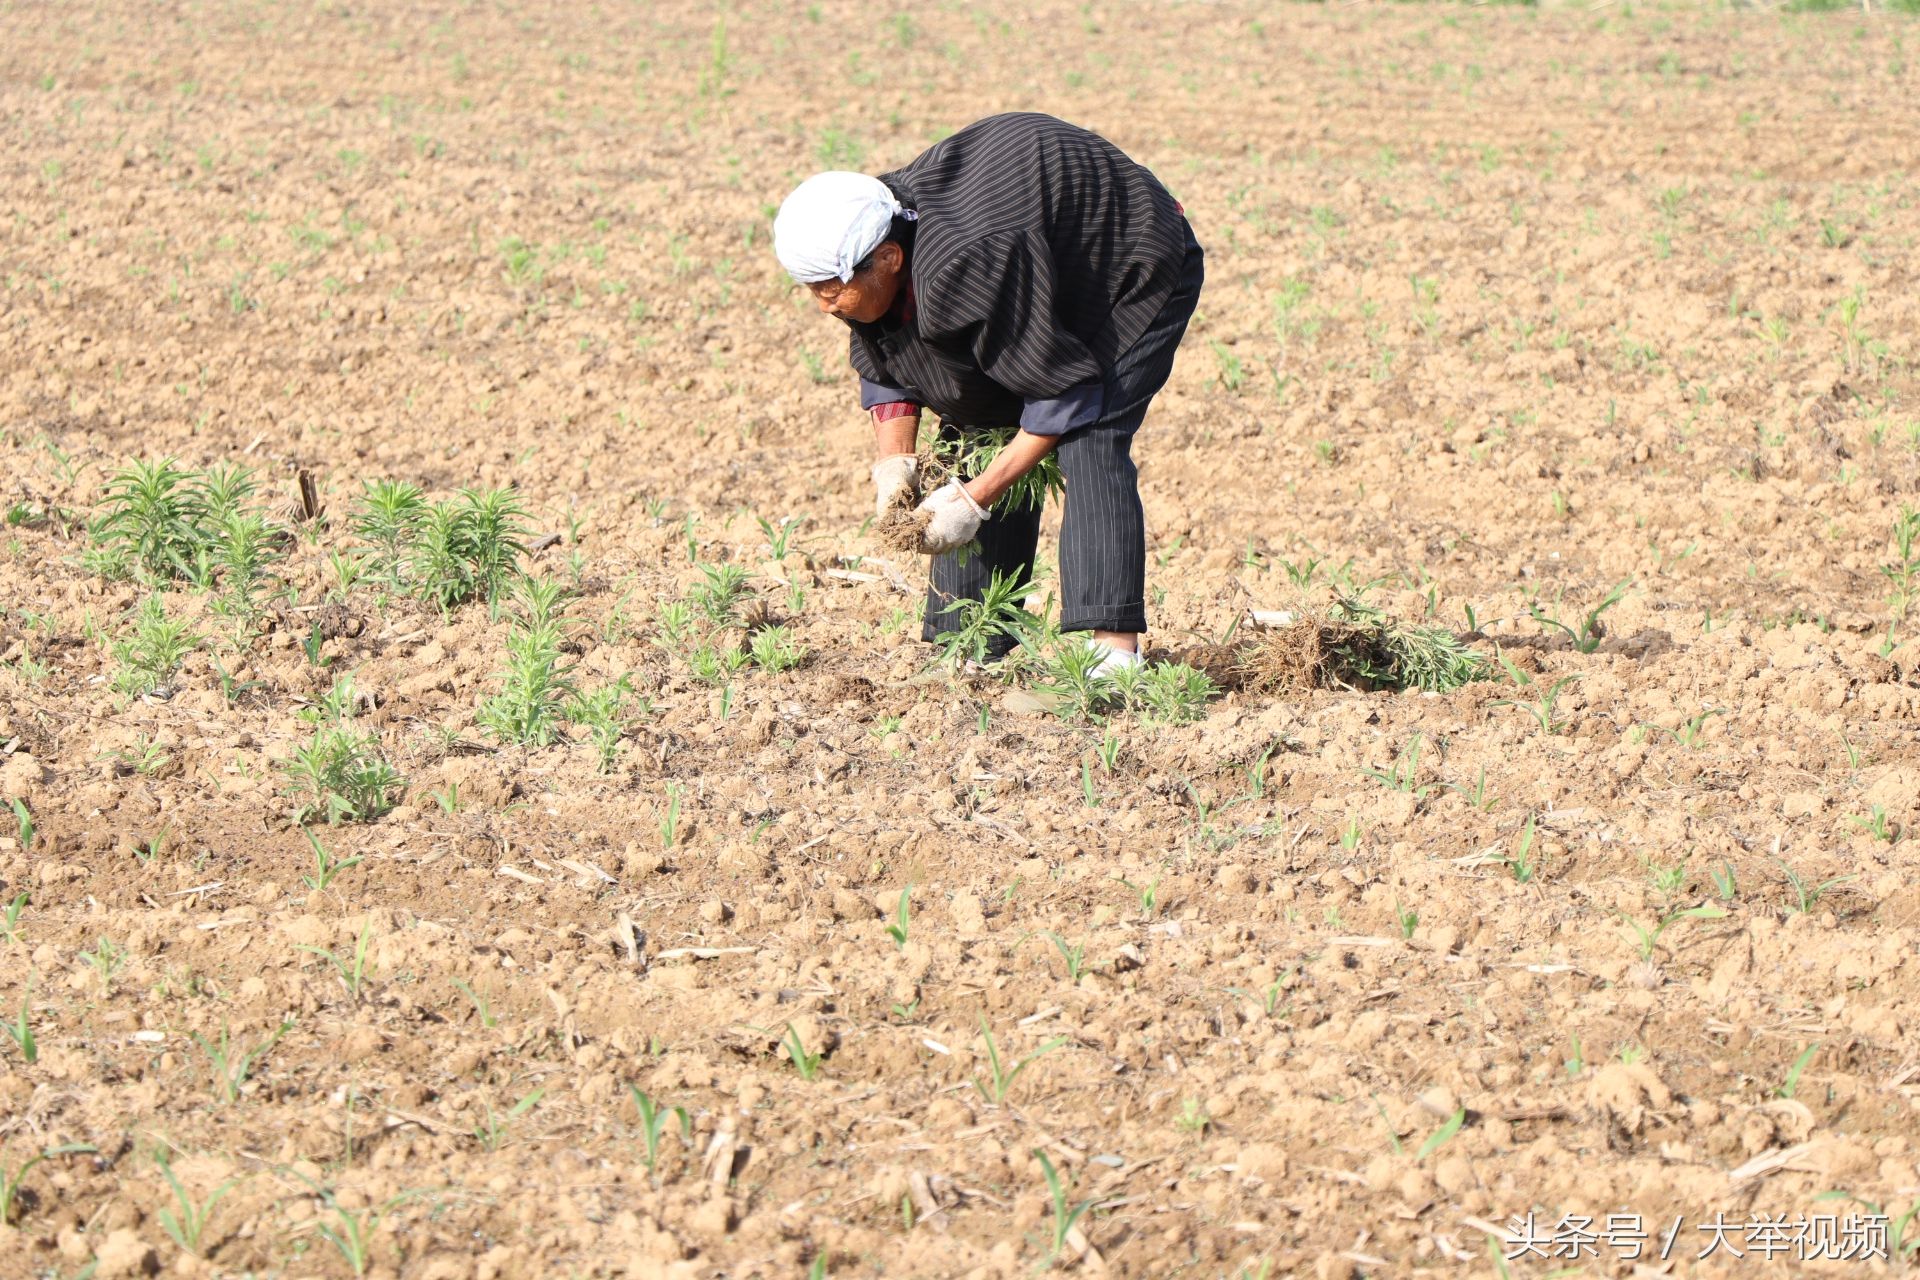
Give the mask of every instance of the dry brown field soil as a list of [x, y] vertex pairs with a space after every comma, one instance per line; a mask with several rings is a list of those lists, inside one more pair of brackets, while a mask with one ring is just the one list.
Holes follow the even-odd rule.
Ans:
[[[0, 2], [0, 817], [0, 1277], [273, 1277], [1219, 1277], [1898, 1275], [1920, 1232], [1920, 422], [1913, 336], [1920, 331], [1920, 24], [1895, 12], [1812, 14], [1617, 3], [1558, 8], [1170, 4], [555, 4]], [[821, 167], [884, 171], [985, 113], [1045, 110], [1107, 134], [1176, 191], [1208, 252], [1208, 285], [1173, 378], [1139, 437], [1156, 656], [1246, 633], [1248, 610], [1323, 608], [1341, 591], [1465, 640], [1489, 677], [1440, 693], [1332, 688], [1073, 711], [1032, 660], [1004, 672], [943, 668], [918, 637], [924, 567], [870, 533], [869, 437], [839, 333], [773, 260], [769, 216], [792, 184]], [[523, 556], [482, 530], [504, 497], [525, 510]], [[391, 546], [365, 494], [387, 480], [390, 487]], [[460, 599], [476, 563], [502, 587]]]

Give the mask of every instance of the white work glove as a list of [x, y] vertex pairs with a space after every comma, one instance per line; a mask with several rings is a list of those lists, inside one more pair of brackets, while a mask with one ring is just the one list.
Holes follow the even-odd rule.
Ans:
[[957, 479], [941, 487], [923, 501], [916, 511], [929, 513], [931, 518], [921, 535], [921, 551], [928, 554], [939, 554], [957, 549], [973, 541], [981, 524], [987, 517], [987, 511], [973, 500]]
[[873, 465], [871, 473], [875, 489], [875, 518], [884, 516], [902, 491], [908, 492], [913, 500], [919, 497], [918, 489], [917, 458], [915, 454], [900, 454], [883, 457]]

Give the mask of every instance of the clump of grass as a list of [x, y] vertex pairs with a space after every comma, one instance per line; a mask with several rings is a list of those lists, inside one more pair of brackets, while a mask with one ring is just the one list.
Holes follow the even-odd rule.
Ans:
[[[922, 451], [919, 470], [921, 487], [928, 493], [952, 478], [970, 479], [984, 472], [1018, 433], [1014, 427], [973, 431], [936, 433]], [[992, 505], [991, 512], [1025, 511], [1042, 505], [1048, 496], [1064, 494], [1065, 484], [1056, 454], [1049, 454], [1018, 480]]]
[[501, 693], [483, 700], [475, 718], [482, 727], [501, 741], [535, 747], [548, 746], [559, 737], [568, 698], [575, 692], [568, 674], [570, 666], [561, 656], [563, 618], [559, 612], [563, 589], [558, 583], [523, 579], [518, 589], [524, 609], [507, 641], [508, 660]]
[[291, 793], [296, 802], [293, 821], [302, 826], [315, 817], [323, 818], [330, 826], [343, 822], [372, 821], [393, 808], [395, 794], [404, 787], [404, 779], [383, 755], [377, 735], [359, 730], [349, 721], [319, 726], [310, 742], [296, 748], [279, 766], [289, 780]]
[[1221, 683], [1259, 693], [1296, 693], [1315, 688], [1444, 691], [1490, 677], [1489, 662], [1448, 629], [1409, 624], [1358, 597], [1339, 594], [1323, 616], [1308, 616], [1267, 631], [1236, 647], [1211, 646], [1198, 658]]
[[446, 611], [472, 598], [497, 599], [512, 581], [529, 532], [525, 509], [512, 489], [463, 489], [452, 499], [428, 505], [417, 486], [392, 480], [368, 481], [353, 509], [354, 532], [367, 542], [373, 566], [391, 589], [411, 594]]
[[189, 654], [198, 648], [201, 638], [186, 620], [169, 618], [163, 598], [157, 592], [147, 597], [133, 617], [131, 635], [112, 645], [112, 655], [119, 666], [113, 680], [114, 689], [135, 697], [151, 693], [167, 684]]
[[769, 625], [755, 630], [752, 635], [749, 651], [755, 665], [771, 673], [786, 671], [798, 666], [805, 659], [808, 649], [794, 638], [785, 626]]
[[167, 457], [151, 463], [137, 460], [111, 477], [105, 485], [101, 513], [89, 529], [94, 548], [88, 566], [112, 578], [136, 571], [158, 581], [195, 578], [203, 549], [211, 543], [207, 486], [203, 476]]

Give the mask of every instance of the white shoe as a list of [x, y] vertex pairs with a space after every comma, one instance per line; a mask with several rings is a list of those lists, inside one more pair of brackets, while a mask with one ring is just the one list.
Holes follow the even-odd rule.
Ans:
[[1102, 655], [1090, 674], [1093, 679], [1112, 678], [1125, 669], [1138, 668], [1145, 661], [1138, 651], [1120, 649], [1095, 641], [1088, 641], [1090, 647]]

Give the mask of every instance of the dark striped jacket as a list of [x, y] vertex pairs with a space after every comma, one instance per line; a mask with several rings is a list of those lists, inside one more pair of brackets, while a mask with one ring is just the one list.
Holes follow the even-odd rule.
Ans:
[[918, 217], [909, 262], [913, 306], [870, 325], [851, 321], [850, 362], [861, 377], [863, 408], [898, 399], [926, 405], [950, 421], [969, 426], [1022, 426], [1041, 434], [1058, 434], [1099, 418], [1104, 399], [1103, 376], [1145, 329], [1175, 289], [1188, 233], [1181, 207], [1154, 176], [1102, 137], [1045, 114], [1021, 113], [988, 117], [941, 141], [903, 168], [880, 177]]

